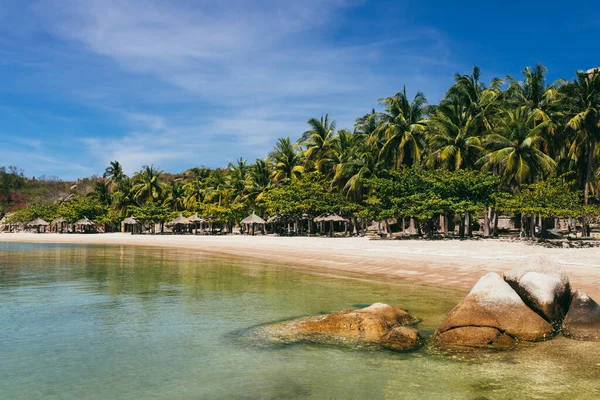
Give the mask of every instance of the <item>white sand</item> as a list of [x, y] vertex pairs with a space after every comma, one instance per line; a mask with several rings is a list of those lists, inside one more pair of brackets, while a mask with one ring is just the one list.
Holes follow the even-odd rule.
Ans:
[[0, 242], [30, 242], [153, 246], [196, 249], [208, 252], [260, 259], [292, 266], [305, 266], [323, 273], [348, 274], [363, 276], [380, 276], [465, 289], [465, 293], [484, 275], [489, 272], [503, 273], [526, 263], [532, 257], [538, 262], [543, 257], [560, 266], [569, 274], [573, 289], [581, 288], [593, 298], [600, 299], [600, 248], [572, 249], [552, 249], [529, 245], [525, 243], [500, 240], [478, 240], [464, 241], [454, 240], [434, 241], [418, 240], [370, 241], [365, 238], [334, 238], [255, 236], [152, 236], [115, 233], [86, 235], [76, 234], [57, 234], [1, 233]]

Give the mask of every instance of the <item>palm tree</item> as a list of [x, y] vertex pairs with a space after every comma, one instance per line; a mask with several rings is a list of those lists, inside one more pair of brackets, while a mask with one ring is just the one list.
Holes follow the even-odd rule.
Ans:
[[595, 163], [594, 158], [597, 152], [597, 144], [600, 138], [600, 73], [597, 69], [590, 72], [578, 72], [577, 79], [564, 87], [564, 91], [567, 96], [567, 107], [569, 118], [567, 123], [567, 127], [573, 130], [576, 136], [571, 148], [571, 154], [574, 155], [579, 149], [579, 153], [583, 155], [585, 162], [584, 204], [588, 205], [588, 200], [590, 192], [590, 187], [593, 177]]
[[517, 189], [523, 184], [530, 183], [547, 176], [555, 170], [556, 162], [541, 150], [543, 139], [541, 133], [550, 125], [549, 121], [538, 122], [536, 114], [524, 106], [506, 110], [497, 117], [495, 129], [485, 137], [485, 145], [491, 151], [476, 163], [487, 170], [496, 168], [500, 171], [505, 183]]
[[209, 168], [194, 168], [188, 171], [188, 177], [185, 182], [184, 187], [186, 191], [185, 206], [189, 209], [197, 209], [198, 206], [204, 202], [207, 194], [208, 186], [208, 182], [211, 172]]
[[432, 167], [441, 166], [449, 170], [472, 169], [477, 161], [481, 156], [483, 149], [482, 141], [479, 133], [481, 126], [481, 114], [473, 114], [456, 99], [451, 102], [444, 102], [437, 107], [436, 111], [427, 123], [430, 154], [428, 158], [428, 164]]
[[337, 186], [350, 198], [356, 201], [360, 200], [363, 193], [363, 187], [364, 179], [369, 178], [373, 175], [377, 168], [377, 153], [374, 153], [365, 143], [362, 134], [352, 133], [346, 130], [339, 130], [335, 141], [332, 147], [332, 157], [334, 175], [332, 179], [332, 186]]
[[133, 199], [132, 184], [132, 180], [126, 176], [122, 176], [124, 177], [118, 182], [116, 187], [113, 192], [113, 206], [123, 215], [127, 214], [128, 207], [134, 203]]
[[103, 176], [104, 178], [108, 178], [111, 183], [115, 183], [121, 181], [124, 177], [125, 175], [123, 171], [122, 165], [117, 161], [111, 161], [109, 167], [106, 168], [104, 173]]
[[269, 164], [264, 160], [260, 159], [256, 159], [255, 163], [250, 166], [248, 180], [248, 193], [245, 197], [252, 202], [261, 198], [263, 194], [271, 185], [271, 180], [272, 172]]
[[336, 125], [335, 121], [329, 122], [328, 114], [324, 115], [320, 119], [312, 118], [307, 121], [310, 129], [304, 132], [299, 142], [305, 149], [304, 153], [305, 163], [315, 163], [315, 170], [322, 172], [327, 170], [327, 165], [329, 161], [328, 157], [332, 143], [335, 137], [335, 129]]
[[97, 180], [93, 186], [93, 190], [90, 194], [90, 196], [96, 198], [102, 205], [106, 206], [110, 206], [112, 203], [112, 196], [110, 191], [110, 187], [109, 183], [104, 180]]
[[141, 171], [135, 172], [133, 179], [133, 184], [132, 189], [133, 197], [138, 203], [143, 204], [147, 202], [152, 202], [158, 200], [163, 193], [164, 185], [160, 180], [160, 176], [164, 171], [156, 169], [153, 165], [149, 166], [143, 166]]
[[245, 196], [247, 176], [249, 171], [249, 168], [246, 161], [241, 158], [234, 163], [229, 163], [228, 167], [229, 169], [229, 173], [228, 177], [229, 181], [229, 186], [235, 191], [236, 195], [236, 199], [240, 199]]
[[304, 171], [304, 167], [302, 165], [302, 160], [292, 144], [289, 137], [285, 138], [279, 138], [275, 145], [273, 150], [269, 153], [269, 157], [274, 166], [273, 177], [273, 181], [277, 183], [285, 179], [295, 179]]
[[185, 208], [185, 189], [183, 185], [180, 181], [174, 180], [169, 186], [167, 190], [167, 195], [165, 199], [165, 204], [170, 207], [174, 211], [183, 211]]
[[412, 165], [420, 162], [423, 143], [423, 133], [425, 129], [424, 121], [422, 121], [426, 99], [420, 91], [416, 94], [412, 102], [408, 100], [405, 86], [403, 91], [391, 97], [378, 100], [385, 107], [386, 112], [381, 114], [381, 124], [372, 132], [371, 143], [381, 141], [381, 149], [378, 157], [397, 168], [403, 165]]
[[553, 120], [553, 114], [557, 111], [558, 101], [560, 98], [560, 88], [565, 84], [564, 80], [560, 79], [546, 86], [546, 68], [539, 63], [533, 69], [526, 67], [523, 73], [524, 78], [523, 82], [519, 82], [512, 78], [507, 76], [509, 86], [506, 93], [508, 102], [517, 106], [525, 106], [534, 113], [539, 121], [551, 121], [547, 130], [543, 132], [545, 146], [544, 151], [555, 159], [560, 156], [560, 149], [564, 147], [564, 143], [557, 143], [559, 137], [556, 135], [558, 127], [557, 121]]

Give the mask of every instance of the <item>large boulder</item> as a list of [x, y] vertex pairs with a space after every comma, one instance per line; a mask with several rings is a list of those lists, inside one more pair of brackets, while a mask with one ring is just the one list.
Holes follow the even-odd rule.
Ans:
[[573, 297], [570, 308], [563, 322], [562, 329], [565, 336], [578, 340], [600, 341], [600, 305], [597, 303], [581, 290], [577, 290]]
[[558, 266], [544, 259], [534, 259], [524, 266], [518, 267], [505, 274], [504, 280], [514, 289], [528, 306], [546, 320], [552, 324], [555, 328], [559, 328], [561, 323], [569, 308], [571, 300], [571, 289], [569, 279], [565, 271]]
[[481, 278], [466, 297], [448, 314], [435, 334], [434, 339], [438, 344], [451, 346], [484, 347], [500, 348], [512, 346], [516, 341], [540, 341], [551, 337], [553, 333], [552, 326], [528, 307], [514, 290], [497, 273], [489, 273]]
[[401, 350], [411, 349], [418, 346], [421, 342], [421, 337], [415, 328], [409, 326], [419, 321], [400, 307], [380, 303], [376, 303], [366, 308], [349, 310], [324, 315], [307, 317], [275, 324], [264, 328], [267, 334], [276, 338], [289, 341], [305, 341], [335, 343], [345, 342], [378, 344], [383, 346]]

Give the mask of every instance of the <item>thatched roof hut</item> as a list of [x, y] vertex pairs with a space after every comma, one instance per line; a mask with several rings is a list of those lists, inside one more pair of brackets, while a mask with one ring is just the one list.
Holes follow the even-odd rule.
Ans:
[[197, 213], [187, 218], [186, 222], [191, 223], [191, 224], [202, 223], [206, 221], [204, 218], [199, 217]]
[[51, 224], [52, 225], [62, 224], [68, 222], [64, 219], [66, 218], [61, 217], [59, 218], [58, 218], [52, 221]]
[[248, 224], [246, 225], [253, 224], [266, 224], [266, 222], [264, 219], [257, 215], [253, 212], [252, 214], [240, 222], [243, 224]]
[[49, 226], [50, 224], [46, 221], [42, 219], [39, 218], [27, 223], [28, 228], [29, 227], [34, 227]]
[[90, 220], [86, 217], [83, 218], [75, 222], [74, 225], [79, 226], [94, 226], [95, 224], [94, 222]]
[[346, 222], [348, 221], [344, 218], [336, 214], [332, 214], [323, 218], [322, 221], [327, 222]]
[[264, 219], [257, 215], [254, 212], [249, 216], [240, 222], [244, 225], [251, 226], [252, 228], [252, 235], [254, 235], [255, 231], [255, 225], [261, 225], [262, 227], [263, 233], [264, 231], [266, 222]]
[[181, 215], [180, 216], [171, 221], [166, 224], [170, 226], [179, 225], [188, 224], [188, 222], [186, 218]]
[[137, 225], [139, 222], [134, 218], [136, 217], [132, 216], [130, 217], [125, 219], [121, 222], [125, 225]]

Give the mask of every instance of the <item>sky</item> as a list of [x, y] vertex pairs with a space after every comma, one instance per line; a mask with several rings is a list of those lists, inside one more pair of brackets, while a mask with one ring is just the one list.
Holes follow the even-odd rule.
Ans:
[[456, 73], [467, 74], [478, 64], [486, 80], [509, 75], [519, 79], [525, 65], [545, 64], [550, 82], [558, 78], [573, 79], [576, 71], [600, 66], [600, 8], [593, 2], [450, 1], [268, 0], [243, 1], [139, 0], [0, 0], [0, 165], [20, 166], [28, 176], [54, 176], [68, 180], [102, 173], [111, 159], [121, 161], [128, 175], [150, 163], [166, 171], [180, 172], [195, 166], [220, 167], [241, 158], [251, 161], [266, 157], [277, 138], [289, 136], [294, 141], [307, 129], [306, 120], [328, 113], [340, 128], [352, 128], [355, 119], [378, 107], [378, 99], [400, 92], [405, 84], [410, 96], [421, 90], [432, 104], [441, 99]]

